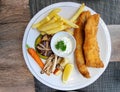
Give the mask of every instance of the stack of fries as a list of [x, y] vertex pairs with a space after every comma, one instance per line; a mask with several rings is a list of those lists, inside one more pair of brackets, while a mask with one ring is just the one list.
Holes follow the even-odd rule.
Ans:
[[39, 22], [35, 24], [32, 25], [32, 28], [34, 28], [41, 32], [41, 34], [54, 34], [60, 31], [66, 30], [68, 32], [72, 34], [74, 33], [69, 29], [72, 28], [78, 28], [78, 25], [75, 24], [75, 22], [83, 10], [84, 10], [85, 4], [83, 3], [78, 10], [70, 20], [66, 19], [62, 17], [58, 14], [61, 10], [60, 8], [57, 8], [53, 10], [43, 19]]

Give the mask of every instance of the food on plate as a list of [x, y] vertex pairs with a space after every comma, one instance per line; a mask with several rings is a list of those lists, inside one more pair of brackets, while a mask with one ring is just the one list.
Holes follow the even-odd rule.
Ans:
[[52, 49], [51, 51], [50, 43], [52, 36], [53, 35], [49, 35], [45, 34], [46, 35], [42, 35], [38, 36], [38, 37], [35, 42], [35, 46], [36, 50], [39, 54], [41, 58], [45, 59], [53, 54]]
[[70, 20], [71, 22], [75, 22], [79, 16], [84, 10], [85, 6], [84, 2], [77, 11]]
[[73, 28], [78, 28], [78, 25], [77, 25], [69, 20], [64, 18], [63, 17], [58, 15], [59, 14], [54, 15], [59, 18], [61, 20], [67, 25]]
[[52, 37], [51, 42], [51, 48], [53, 52], [57, 55], [61, 57], [66, 57], [72, 53], [72, 51], [73, 53], [76, 46], [76, 42], [73, 36], [66, 32], [59, 32], [57, 33]]
[[[85, 4], [83, 3], [76, 12], [72, 17], [70, 20], [71, 22], [76, 23], [79, 16], [84, 10], [85, 6]], [[73, 35], [74, 33], [72, 29], [70, 28], [72, 27], [66, 27], [65, 31]]]
[[83, 47], [84, 51], [84, 52], [86, 63], [87, 66], [92, 67], [100, 68], [104, 67], [104, 65], [101, 59], [100, 60], [99, 49], [97, 40], [97, 36], [96, 38], [98, 29], [99, 18], [99, 14], [93, 14], [95, 15], [91, 15], [88, 19], [85, 26], [85, 39]]
[[[32, 25], [32, 28], [34, 28], [40, 31], [40, 35], [36, 38], [35, 43], [35, 45], [36, 53], [35, 50], [28, 47], [28, 51], [29, 53], [37, 63], [38, 63], [42, 70], [41, 69], [41, 74], [47, 73], [45, 74], [49, 75], [53, 73], [54, 75], [58, 75], [62, 73], [62, 80], [65, 84], [67, 82], [71, 74], [73, 69], [73, 65], [70, 63], [68, 58], [65, 57], [67, 56], [73, 52], [75, 48], [74, 57], [75, 55], [75, 60], [77, 67], [79, 71], [84, 77], [89, 78], [90, 78], [90, 74], [87, 67], [91, 67], [100, 68], [104, 67], [104, 65], [100, 58], [99, 53], [99, 49], [97, 39], [96, 37], [97, 35], [99, 19], [99, 14], [97, 14], [91, 15], [90, 11], [84, 11], [85, 6], [84, 2], [70, 20], [64, 18], [58, 14], [61, 10], [60, 8], [53, 9], [47, 16], [37, 23]], [[54, 37], [59, 33], [63, 33], [59, 31], [66, 31], [61, 35], [56, 36], [58, 37]], [[44, 64], [40, 58], [45, 59], [45, 64]], [[74, 35], [74, 38], [71, 36]], [[75, 47], [73, 46], [76, 46], [76, 49]]]
[[[35, 42], [35, 46], [37, 54], [41, 57], [39, 58], [46, 59], [44, 67], [43, 67], [41, 72], [42, 74], [45, 73], [48, 75], [51, 75], [49, 74], [54, 73], [55, 75], [59, 75], [61, 71], [62, 73], [64, 68], [64, 67], [67, 63], [68, 60], [58, 56], [53, 53], [51, 49], [50, 44], [52, 36], [53, 35], [47, 35], [49, 34], [41, 35], [41, 34], [36, 38]], [[57, 45], [60, 45], [61, 48], [61, 43]]]
[[53, 73], [56, 75], [58, 75], [62, 73], [66, 64], [69, 63], [69, 59], [67, 58], [59, 58], [62, 59], [58, 61], [60, 62], [57, 63], [55, 71]]
[[52, 73], [52, 68], [53, 62], [57, 62], [55, 61], [51, 61], [53, 60], [55, 56], [54, 55], [50, 55], [52, 56], [48, 57], [45, 63], [45, 65], [41, 72], [41, 74], [45, 73], [49, 75], [50, 75], [51, 71]]
[[74, 67], [73, 64], [68, 63], [65, 67], [63, 73], [62, 79], [63, 83], [66, 83], [68, 80], [71, 74], [72, 74], [73, 68]]
[[56, 51], [58, 51], [60, 54], [65, 53], [70, 53], [72, 49], [72, 45], [71, 40], [67, 37], [61, 37], [63, 38], [59, 37], [60, 38], [56, 39], [55, 45]]
[[32, 28], [34, 28], [41, 32], [42, 34], [46, 34], [44, 33], [49, 34], [54, 34], [60, 31], [64, 30], [68, 28], [78, 28], [78, 25], [77, 25], [69, 20], [62, 17], [63, 16], [58, 15], [58, 13], [59, 13], [61, 9], [59, 8], [55, 8], [57, 9], [54, 9], [43, 19], [41, 21], [37, 23], [32, 25]]
[[50, 30], [46, 31], [47, 34], [54, 34], [63, 30], [67, 28], [67, 26], [63, 25], [61, 25], [57, 27]]
[[44, 25], [43, 26], [38, 28], [38, 30], [43, 31], [45, 32], [58, 27], [64, 24], [63, 23], [62, 21], [57, 21], [55, 22], [50, 24]]
[[36, 47], [41, 41], [42, 35], [41, 34], [36, 38], [35, 43], [35, 47], [36, 51], [40, 58], [45, 59], [47, 59], [47, 56], [44, 56], [39, 53], [36, 48]]
[[44, 19], [37, 23], [32, 25], [32, 28], [37, 28], [42, 25], [49, 21], [51, 19], [49, 17], [45, 17]]
[[66, 49], [66, 45], [63, 40], [61, 40], [57, 42], [55, 46], [56, 49], [58, 50], [65, 51]]
[[41, 41], [42, 35], [41, 34], [36, 38], [35, 42], [34, 46], [35, 44], [35, 48]]
[[57, 57], [59, 56], [55, 55], [54, 61], [53, 64], [51, 68], [51, 72], [53, 73], [55, 71], [57, 63]]
[[42, 70], [44, 68], [44, 64], [38, 55], [35, 50], [27, 45], [26, 45], [28, 53], [30, 54], [28, 55], [32, 55], [31, 56], [41, 68]]
[[46, 73], [48, 75], [52, 74], [50, 73], [54, 73], [54, 72], [57, 68], [58, 63], [61, 62], [62, 58], [54, 54], [53, 54], [49, 57], [48, 57], [45, 63], [45, 65], [41, 72], [41, 74]]
[[37, 28], [43, 25], [44, 24], [45, 24], [52, 19], [55, 15], [56, 14], [62, 10], [59, 8], [55, 8], [57, 9], [53, 9], [48, 15], [49, 16], [47, 16], [37, 23], [32, 25], [32, 28]]
[[90, 75], [85, 63], [84, 54], [83, 50], [84, 36], [84, 27], [87, 20], [90, 15], [91, 15], [89, 11], [83, 11], [79, 17], [77, 23], [79, 26], [79, 28], [76, 28], [74, 31], [74, 36], [76, 40], [76, 45], [75, 54], [76, 64], [80, 73], [85, 77], [88, 78], [90, 77]]
[[44, 24], [44, 26], [47, 25], [54, 23], [58, 20], [56, 17], [53, 17], [48, 23]]

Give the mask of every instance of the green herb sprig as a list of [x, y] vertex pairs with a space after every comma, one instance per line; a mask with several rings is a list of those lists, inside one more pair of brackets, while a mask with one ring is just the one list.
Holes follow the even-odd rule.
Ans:
[[64, 42], [64, 41], [61, 40], [60, 42], [59, 40], [55, 46], [56, 49], [58, 50], [65, 51], [66, 50], [66, 46]]

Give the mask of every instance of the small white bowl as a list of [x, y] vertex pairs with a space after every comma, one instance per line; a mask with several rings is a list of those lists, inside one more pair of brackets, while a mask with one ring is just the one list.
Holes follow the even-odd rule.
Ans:
[[[74, 53], [74, 51], [76, 47], [76, 41], [72, 35], [67, 32], [62, 31], [57, 33], [52, 37], [51, 41], [51, 45], [50, 43], [51, 48], [54, 53], [55, 54], [61, 57], [65, 57], [69, 56], [73, 51]], [[65, 51], [57, 50], [55, 46], [57, 43], [57, 42], [62, 41], [60, 40], [64, 41], [64, 42], [66, 46], [66, 50]]]

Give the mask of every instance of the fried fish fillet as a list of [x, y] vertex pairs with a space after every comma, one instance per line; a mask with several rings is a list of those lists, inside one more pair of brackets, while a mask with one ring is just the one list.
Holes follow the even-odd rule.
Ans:
[[99, 14], [93, 14], [95, 15], [91, 15], [88, 19], [85, 26], [85, 37], [84, 46], [83, 44], [84, 53], [86, 61], [86, 65], [90, 67], [93, 67], [100, 68], [104, 67], [104, 65], [100, 58], [99, 53], [99, 49], [98, 45], [97, 38], [96, 39], [98, 28], [99, 18]]
[[89, 72], [85, 64], [85, 62], [83, 50], [84, 35], [84, 29], [86, 21], [90, 15], [91, 15], [89, 11], [86, 11], [82, 12], [78, 19], [77, 24], [79, 27], [80, 28], [76, 28], [74, 31], [74, 36], [76, 40], [76, 45], [75, 54], [76, 64], [80, 73], [84, 76], [84, 77], [89, 78], [90, 76]]

